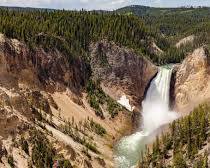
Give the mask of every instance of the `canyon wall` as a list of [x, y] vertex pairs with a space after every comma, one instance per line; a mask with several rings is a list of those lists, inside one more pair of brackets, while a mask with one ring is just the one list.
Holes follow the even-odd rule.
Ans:
[[97, 43], [92, 44], [90, 48], [91, 54], [91, 66], [93, 73], [94, 78], [101, 80], [101, 85], [104, 91], [117, 101], [124, 95], [128, 98], [133, 106], [140, 107], [143, 100], [145, 91], [151, 80], [154, 77], [158, 70], [159, 69], [142, 55], [138, 55], [132, 50], [128, 49], [124, 47], [120, 47], [113, 43], [110, 43], [105, 40]]
[[[90, 167], [113, 167], [113, 147], [117, 140], [127, 133], [132, 132], [134, 118], [137, 122], [139, 118], [129, 111], [122, 107], [118, 115], [112, 118], [108, 112], [102, 107], [103, 112], [107, 115], [102, 119], [97, 116], [94, 109], [90, 105], [86, 90], [86, 85], [90, 79], [95, 80], [100, 80], [102, 88], [106, 94], [112, 97], [114, 102], [120, 99], [123, 94], [125, 94], [133, 106], [140, 106], [145, 91], [150, 81], [157, 72], [157, 67], [143, 57], [138, 55], [133, 51], [110, 42], [104, 41], [93, 43], [90, 47], [90, 62], [85, 61], [78, 56], [70, 60], [68, 56], [57, 50], [45, 51], [41, 46], [36, 48], [31, 49], [25, 44], [15, 39], [9, 39], [0, 33], [0, 108], [1, 112], [0, 117], [0, 124], [1, 128], [0, 135], [0, 150], [6, 151], [13, 155], [16, 167], [21, 168], [29, 167], [28, 163], [31, 162], [31, 150], [27, 156], [18, 146], [20, 138], [24, 137], [28, 142], [31, 148], [30, 137], [31, 128], [39, 130], [44, 135], [46, 135], [52, 146], [56, 148], [56, 152], [63, 155], [65, 158], [70, 160], [72, 165], [78, 165], [85, 168]], [[9, 157], [0, 151], [0, 167], [8, 167], [7, 157]], [[72, 132], [67, 132], [63, 130], [64, 126], [70, 123]], [[140, 111], [135, 111], [139, 115]], [[85, 143], [82, 139], [85, 139]]]
[[182, 112], [188, 112], [192, 110], [194, 110], [192, 109], [205, 101], [209, 100], [210, 96], [210, 56], [208, 50], [204, 47], [200, 47], [202, 48], [195, 49], [193, 53], [189, 54], [181, 64], [176, 66], [172, 83], [174, 83], [174, 93], [172, 93], [172, 98], [174, 98], [175, 106], [175, 110]]

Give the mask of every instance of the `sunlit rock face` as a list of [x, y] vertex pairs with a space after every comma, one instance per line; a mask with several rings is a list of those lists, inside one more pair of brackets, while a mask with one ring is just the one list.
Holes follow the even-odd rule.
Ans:
[[[6, 153], [2, 162], [1, 149], [8, 151], [14, 158], [15, 167], [19, 167], [23, 168], [27, 167], [28, 161], [32, 155], [22, 155], [23, 151], [18, 142], [24, 133], [26, 138], [30, 138], [31, 128], [36, 128], [43, 136], [44, 134], [51, 144], [59, 148], [59, 153], [64, 150], [64, 158], [71, 161], [72, 165], [80, 165], [80, 167], [113, 167], [113, 148], [110, 147], [126, 132], [130, 132], [132, 126], [131, 121], [131, 114], [124, 110], [111, 120], [109, 116], [102, 120], [95, 115], [95, 111], [89, 105], [85, 91], [85, 87], [90, 75], [90, 68], [88, 63], [78, 56], [69, 61], [67, 56], [55, 49], [45, 51], [41, 46], [30, 50], [28, 46], [24, 43], [15, 39], [10, 39], [0, 33], [0, 129], [0, 168], [10, 167], [7, 162], [7, 155]], [[88, 157], [86, 152], [84, 152], [85, 145], [80, 143], [66, 133], [66, 136], [61, 130], [62, 126], [71, 118], [74, 126], [70, 127], [75, 130], [77, 126], [80, 125], [76, 133], [88, 141], [91, 134], [91, 139], [89, 143], [93, 143], [100, 152], [89, 152]], [[79, 128], [85, 128], [85, 122], [89, 125], [90, 121], [98, 124], [100, 128], [104, 128], [109, 136], [102, 136], [90, 129], [83, 130]], [[128, 97], [123, 97], [123, 104], [130, 108]], [[18, 155], [13, 155], [15, 150]], [[30, 139], [29, 146], [32, 146]], [[22, 163], [27, 163], [24, 167]], [[47, 131], [51, 132], [50, 136]], [[21, 160], [19, 156], [21, 154]]]
[[191, 111], [194, 107], [206, 100], [210, 98], [210, 79], [209, 81], [210, 75], [210, 60], [208, 50], [203, 47], [196, 49], [193, 53], [188, 56], [177, 69], [176, 75], [175, 76], [174, 95], [175, 109], [177, 109], [177, 111], [183, 112], [187, 112]]
[[175, 46], [178, 48], [179, 48], [186, 45], [190, 43], [192, 44], [195, 39], [195, 36], [193, 35], [191, 35], [182, 39], [177, 43], [176, 44]]
[[91, 67], [93, 74], [94, 78], [100, 79], [103, 90], [109, 95], [116, 100], [119, 100], [125, 94], [130, 101], [130, 106], [140, 107], [141, 103], [144, 98], [144, 95], [146, 88], [150, 82], [157, 72], [158, 68], [153, 64], [142, 56], [141, 55], [137, 55], [134, 51], [121, 46], [117, 46], [116, 44], [108, 42], [105, 40], [95, 43], [90, 46], [91, 60]]

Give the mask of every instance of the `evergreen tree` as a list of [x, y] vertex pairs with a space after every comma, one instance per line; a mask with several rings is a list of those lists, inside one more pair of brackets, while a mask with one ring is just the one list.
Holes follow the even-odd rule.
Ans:
[[187, 168], [186, 162], [183, 156], [179, 151], [178, 153], [176, 153], [173, 159], [173, 164], [174, 168]]

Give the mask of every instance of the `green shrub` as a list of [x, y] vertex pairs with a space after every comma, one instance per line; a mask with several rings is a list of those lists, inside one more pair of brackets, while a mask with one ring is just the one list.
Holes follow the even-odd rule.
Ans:
[[69, 160], [63, 159], [58, 161], [59, 165], [59, 167], [57, 168], [73, 168], [73, 167], [70, 162]]
[[25, 151], [26, 154], [29, 155], [29, 146], [27, 140], [24, 139], [24, 137], [21, 137], [21, 142], [20, 140], [22, 150]]
[[184, 158], [182, 153], [178, 152], [179, 153], [175, 154], [173, 161], [173, 164], [174, 168], [187, 168], [186, 161]]
[[121, 106], [117, 103], [111, 98], [103, 92], [102, 88], [100, 86], [100, 82], [98, 81], [89, 80], [86, 90], [87, 90], [88, 96], [87, 96], [90, 106], [95, 109], [95, 111], [96, 115], [102, 117], [100, 118], [104, 119], [104, 116], [102, 110], [100, 106], [106, 105], [107, 107], [106, 111], [107, 110], [113, 119], [116, 116], [120, 110], [122, 110]]
[[68, 123], [66, 124], [65, 125], [61, 127], [61, 131], [65, 134], [66, 134], [71, 137], [74, 141], [79, 143], [83, 145], [92, 151], [96, 153], [101, 153], [97, 150], [96, 146], [89, 142], [88, 143], [84, 136], [83, 137], [79, 134], [78, 130], [73, 131], [75, 130], [73, 129], [72, 129], [70, 125]]
[[96, 147], [96, 146], [88, 142], [86, 142], [84, 143], [85, 147], [86, 147], [92, 151], [97, 154], [101, 154], [100, 153]]
[[8, 164], [13, 168], [15, 167], [14, 160], [13, 156], [11, 154], [8, 158]]
[[90, 125], [93, 131], [97, 134], [102, 136], [107, 133], [105, 128], [104, 128], [99, 124], [95, 122], [92, 120], [90, 121]]
[[32, 149], [32, 158], [33, 164], [37, 167], [35, 168], [52, 167], [53, 163], [53, 159], [55, 156], [56, 155], [55, 150], [52, 146], [52, 144], [51, 144], [43, 133], [34, 129], [33, 131], [32, 129], [30, 136], [31, 134]]

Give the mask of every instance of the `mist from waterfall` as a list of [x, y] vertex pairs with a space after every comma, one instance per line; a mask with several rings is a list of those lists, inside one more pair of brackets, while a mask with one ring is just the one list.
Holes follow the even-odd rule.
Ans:
[[143, 112], [142, 110], [143, 123], [142, 125], [143, 131], [137, 132], [131, 136], [125, 137], [120, 141], [117, 147], [117, 153], [115, 158], [116, 162], [116, 167], [121, 168], [130, 168], [135, 167], [137, 163], [140, 158], [141, 151], [145, 149], [145, 145], [152, 143], [158, 133], [158, 129], [162, 126], [171, 122], [178, 117], [177, 113], [173, 112], [169, 110], [170, 92], [170, 84], [172, 72], [172, 68], [166, 67], [160, 67], [157, 76], [153, 79], [147, 92], [145, 100], [142, 102]]

